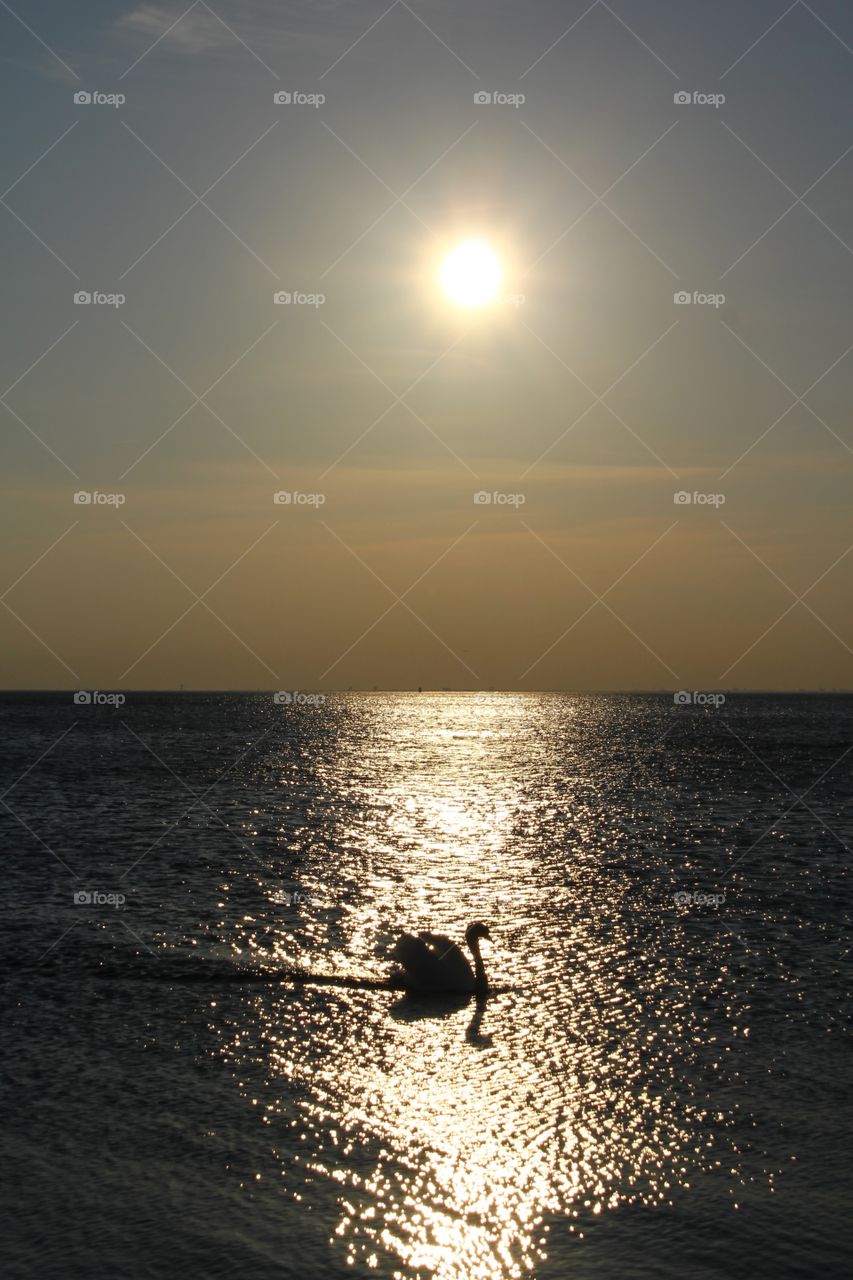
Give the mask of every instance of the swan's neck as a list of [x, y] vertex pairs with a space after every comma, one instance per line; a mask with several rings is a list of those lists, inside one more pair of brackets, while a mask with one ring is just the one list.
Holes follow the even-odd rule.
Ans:
[[469, 944], [474, 960], [475, 978], [475, 990], [478, 995], [486, 994], [488, 990], [488, 982], [482, 957], [480, 952], [479, 941], [476, 937]]

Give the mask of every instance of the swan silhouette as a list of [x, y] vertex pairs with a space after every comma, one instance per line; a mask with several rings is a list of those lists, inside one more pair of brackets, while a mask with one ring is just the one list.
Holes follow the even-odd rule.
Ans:
[[417, 936], [405, 933], [397, 940], [390, 957], [399, 963], [400, 968], [393, 970], [389, 979], [389, 985], [421, 993], [460, 993], [484, 996], [489, 992], [489, 986], [479, 946], [480, 938], [491, 939], [488, 926], [475, 921], [466, 928], [465, 940], [473, 956], [474, 969], [457, 944], [444, 935], [422, 932]]

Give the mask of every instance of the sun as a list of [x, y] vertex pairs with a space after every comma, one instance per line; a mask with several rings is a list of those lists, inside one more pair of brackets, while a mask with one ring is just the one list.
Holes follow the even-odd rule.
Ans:
[[486, 243], [474, 239], [461, 242], [446, 258], [441, 269], [441, 284], [447, 295], [458, 305], [469, 308], [480, 307], [496, 298], [502, 275], [501, 266], [496, 256]]

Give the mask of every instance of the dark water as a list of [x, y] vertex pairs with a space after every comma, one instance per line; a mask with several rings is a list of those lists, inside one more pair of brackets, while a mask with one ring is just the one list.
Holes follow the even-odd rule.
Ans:
[[[853, 698], [731, 697], [724, 707], [674, 707], [671, 698], [510, 695], [343, 695], [319, 705], [275, 705], [270, 696], [130, 696], [125, 707], [75, 706], [70, 695], [2, 698], [3, 935], [4, 1275], [47, 1277], [441, 1277], [834, 1277], [849, 1274], [851, 1167], [850, 1095]], [[329, 977], [382, 979], [395, 932], [426, 927], [460, 937], [474, 918], [491, 924], [485, 964], [499, 992], [485, 1004], [414, 1001], [388, 990], [276, 978], [292, 967]]]

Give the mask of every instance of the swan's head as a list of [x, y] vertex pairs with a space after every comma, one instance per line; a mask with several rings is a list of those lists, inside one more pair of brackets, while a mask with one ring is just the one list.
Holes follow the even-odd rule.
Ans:
[[467, 944], [470, 946], [478, 941], [482, 938], [491, 939], [490, 931], [487, 925], [480, 922], [474, 922], [467, 927], [465, 936]]

